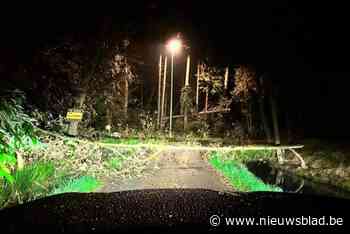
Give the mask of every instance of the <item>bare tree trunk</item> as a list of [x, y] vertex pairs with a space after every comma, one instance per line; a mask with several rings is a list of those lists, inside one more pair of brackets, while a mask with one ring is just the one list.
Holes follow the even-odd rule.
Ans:
[[265, 91], [264, 93], [264, 88], [263, 77], [261, 76], [258, 80], [257, 84], [258, 84], [257, 88], [258, 94], [258, 99], [260, 116], [265, 134], [267, 142], [270, 144], [273, 142], [272, 137], [271, 130], [268, 123], [265, 111], [264, 99]]
[[280, 145], [280, 136], [279, 131], [278, 116], [278, 112], [274, 94], [276, 93], [273, 86], [272, 81], [270, 77], [266, 77], [265, 83], [266, 85], [267, 91], [269, 98], [271, 109], [272, 122], [274, 135], [274, 141], [275, 145]]
[[260, 115], [262, 122], [266, 138], [267, 141], [270, 145], [273, 142], [271, 132], [271, 130], [268, 124], [268, 122], [266, 116], [264, 105], [264, 98], [259, 98], [259, 109]]
[[210, 91], [206, 90], [205, 97], [205, 108], [204, 109], [206, 113], [208, 110], [208, 100], [209, 92]]
[[252, 137], [253, 135], [253, 128], [254, 128], [253, 124], [253, 120], [252, 105], [249, 100], [247, 104], [247, 108], [248, 114], [247, 112], [248, 131], [249, 137]]
[[[185, 86], [185, 87], [189, 87], [189, 81], [190, 65], [190, 56], [187, 57], [186, 69]], [[188, 122], [188, 109], [186, 104], [184, 107], [184, 128], [185, 132], [187, 130]]]
[[186, 63], [186, 70], [185, 81], [185, 85], [186, 87], [189, 86], [189, 82], [190, 70], [190, 56], [188, 55]]
[[160, 127], [161, 115], [161, 88], [162, 72], [162, 55], [160, 55], [159, 60], [159, 69], [158, 86], [158, 100], [157, 105], [158, 103], [157, 110], [157, 125], [158, 129]]
[[125, 75], [125, 92], [124, 96], [125, 94], [124, 101], [124, 116], [127, 121], [128, 113], [128, 101], [129, 97], [128, 99], [129, 95], [129, 86], [127, 77]]
[[271, 107], [272, 114], [273, 130], [274, 128], [275, 145], [280, 145], [280, 139], [279, 130], [278, 119], [277, 108], [274, 96], [272, 92], [270, 92], [270, 96], [269, 94]]
[[111, 107], [109, 104], [106, 109], [106, 126], [109, 125], [107, 126], [112, 126], [112, 114]]
[[[78, 90], [77, 91], [77, 96], [75, 100], [74, 109], [82, 109], [83, 106], [86, 98], [87, 92], [86, 93], [86, 88], [82, 88]], [[68, 130], [68, 134], [72, 136], [77, 136], [78, 134], [78, 129], [79, 121], [71, 121]]]
[[141, 103], [141, 109], [145, 108], [144, 107], [144, 84], [141, 80], [141, 86], [140, 84], [141, 89], [140, 89]]
[[229, 73], [229, 69], [227, 66], [225, 70], [224, 85], [224, 89], [227, 90], [228, 86], [228, 79]]
[[200, 64], [198, 64], [197, 67], [197, 76], [196, 91], [196, 112], [199, 112], [199, 84], [200, 68]]
[[188, 110], [186, 105], [184, 108], [184, 129], [186, 132], [188, 125]]
[[[207, 112], [208, 110], [208, 99], [209, 93], [208, 88], [205, 93], [205, 103], [204, 112]], [[207, 121], [208, 121], [208, 114], [206, 114], [204, 119]]]
[[170, 103], [169, 124], [169, 137], [171, 138], [173, 136], [172, 134], [173, 112], [173, 102], [174, 90], [173, 92], [174, 86], [174, 80], [173, 82], [174, 76], [174, 54], [172, 54], [171, 59], [171, 74], [170, 91]]
[[286, 124], [287, 136], [287, 140], [288, 144], [289, 144], [293, 142], [293, 136], [292, 131], [291, 120], [289, 114], [287, 110], [285, 110], [285, 118]]
[[[170, 89], [169, 85], [170, 85], [168, 81], [167, 87], [165, 93], [165, 100], [164, 111], [165, 115], [164, 113], [164, 118], [167, 117], [169, 117], [169, 107], [170, 93]], [[166, 124], [166, 122], [164, 122], [164, 127]]]
[[87, 93], [86, 95], [86, 91], [82, 91], [77, 99], [77, 108], [80, 109], [83, 107], [86, 97]]
[[166, 90], [166, 86], [167, 82], [166, 84], [167, 67], [167, 55], [164, 60], [164, 66], [163, 87], [162, 94], [161, 111], [161, 128], [165, 127], [164, 126], [164, 116], [166, 112], [165, 107], [165, 100]]

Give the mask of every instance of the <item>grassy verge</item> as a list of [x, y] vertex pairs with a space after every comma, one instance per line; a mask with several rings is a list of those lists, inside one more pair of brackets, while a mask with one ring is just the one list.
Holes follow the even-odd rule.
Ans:
[[142, 143], [141, 140], [140, 140], [136, 138], [129, 138], [121, 139], [109, 137], [107, 137], [103, 139], [102, 138], [101, 143], [114, 144], [119, 144], [134, 145]]
[[84, 176], [74, 179], [68, 179], [64, 181], [56, 188], [50, 193], [50, 195], [54, 195], [59, 194], [73, 192], [79, 192], [83, 193], [92, 192], [98, 189], [102, 184], [102, 183], [95, 178], [90, 176]]
[[46, 163], [38, 162], [25, 166], [23, 169], [17, 170], [13, 173], [14, 180], [11, 182], [1, 179], [0, 182], [1, 189], [0, 194], [0, 207], [11, 206], [9, 205], [20, 204], [26, 201], [30, 201], [39, 198], [43, 196], [49, 192], [52, 186], [51, 182], [54, 178], [54, 166], [50, 163]]
[[215, 151], [210, 154], [211, 157], [217, 157], [223, 160], [224, 161], [228, 160], [231, 161], [235, 161], [243, 163], [250, 161], [261, 160], [273, 160], [277, 159], [273, 156], [273, 151], [268, 149], [258, 150], [254, 150], [250, 149], [248, 150], [230, 150], [225, 152], [221, 151]]
[[13, 174], [14, 181], [10, 182], [0, 178], [0, 209], [3, 208], [8, 207], [41, 198], [50, 195], [72, 192], [92, 192], [102, 185], [100, 181], [90, 176], [83, 176], [76, 179], [68, 179], [62, 180], [62, 175], [65, 174], [55, 169], [55, 168], [52, 162], [45, 162], [37, 161], [27, 165], [21, 169], [16, 170]]
[[209, 160], [210, 164], [217, 170], [223, 174], [229, 181], [236, 190], [245, 192], [262, 191], [276, 191], [274, 192], [282, 191], [282, 189], [278, 187], [272, 185], [266, 184], [258, 178], [252, 173], [242, 164], [237, 161], [233, 160], [225, 160], [221, 158], [219, 153], [215, 152], [210, 155]]

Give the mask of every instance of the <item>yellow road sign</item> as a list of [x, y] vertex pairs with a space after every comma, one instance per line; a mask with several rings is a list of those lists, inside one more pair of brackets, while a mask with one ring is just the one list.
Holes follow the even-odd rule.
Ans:
[[83, 114], [82, 112], [78, 112], [68, 111], [66, 117], [68, 120], [78, 120], [76, 121], [82, 120]]

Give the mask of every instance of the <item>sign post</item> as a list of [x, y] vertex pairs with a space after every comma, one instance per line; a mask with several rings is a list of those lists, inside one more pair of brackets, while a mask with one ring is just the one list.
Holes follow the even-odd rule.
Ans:
[[68, 131], [68, 134], [72, 136], [77, 136], [78, 134], [78, 125], [81, 120], [82, 120], [83, 114], [82, 110], [76, 109], [69, 109], [67, 113], [66, 118], [70, 123]]

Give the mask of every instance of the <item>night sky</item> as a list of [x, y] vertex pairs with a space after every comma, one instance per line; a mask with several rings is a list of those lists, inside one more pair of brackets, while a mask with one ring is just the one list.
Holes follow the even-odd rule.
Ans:
[[[255, 63], [260, 65], [276, 67], [276, 65], [291, 67], [297, 66], [314, 71], [347, 71], [343, 57], [349, 53], [349, 37], [347, 31], [349, 19], [345, 6], [333, 4], [311, 3], [288, 1], [214, 1], [156, 1], [133, 1], [129, 4], [120, 4], [115, 6], [115, 14], [109, 14], [115, 30], [122, 28], [131, 32], [135, 41], [147, 42], [146, 47], [158, 43], [162, 43], [179, 31], [187, 41], [192, 53], [199, 53], [200, 57], [210, 56], [212, 60], [223, 63], [233, 62], [238, 63], [242, 62]], [[60, 36], [68, 32], [82, 32], [94, 34], [99, 27], [104, 17], [99, 16], [99, 10], [92, 13], [91, 9], [79, 12], [55, 10], [42, 10], [21, 12], [2, 16], [1, 27], [2, 32], [1, 45], [2, 49], [12, 49], [24, 54], [28, 50]]]
[[[188, 52], [195, 58], [209, 58], [212, 63], [221, 66], [243, 63], [253, 64], [261, 71], [269, 71], [277, 82], [284, 86], [284, 92], [289, 87], [288, 93], [293, 111], [303, 112], [308, 120], [304, 123], [314, 129], [349, 129], [347, 109], [349, 97], [349, 58], [350, 53], [349, 20], [348, 8], [336, 2], [284, 1], [159, 1], [130, 1], [126, 4], [117, 3], [107, 18], [111, 20], [111, 29], [128, 31], [134, 47], [135, 56], [151, 67], [156, 64], [161, 46], [168, 38], [179, 32], [190, 48]], [[27, 62], [36, 49], [48, 43], [53, 43], [64, 34], [71, 32], [80, 33], [86, 37], [93, 36], [99, 30], [101, 23], [107, 17], [102, 17], [97, 13], [108, 13], [103, 10], [90, 10], [70, 11], [67, 5], [63, 4], [59, 7], [45, 10], [20, 12], [2, 16], [1, 25], [1, 63], [0, 72], [8, 72], [18, 64]]]

